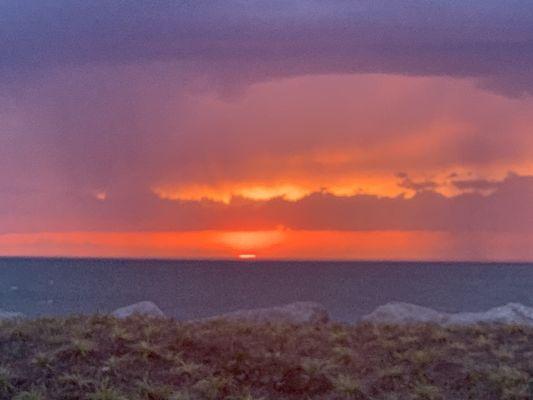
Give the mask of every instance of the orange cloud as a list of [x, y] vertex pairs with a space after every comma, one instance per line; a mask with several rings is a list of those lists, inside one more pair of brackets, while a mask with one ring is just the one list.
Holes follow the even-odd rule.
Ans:
[[156, 187], [152, 188], [153, 193], [161, 199], [185, 201], [194, 201], [209, 200], [229, 204], [233, 198], [239, 197], [251, 200], [260, 201], [269, 200], [275, 198], [281, 198], [291, 201], [297, 201], [310, 194], [312, 190], [294, 184], [268, 184], [262, 185], [241, 183], [231, 184], [230, 183], [222, 184], [219, 183], [214, 185], [197, 185], [195, 184], [175, 187], [169, 186]]
[[370, 194], [392, 197], [404, 192], [394, 174], [407, 171], [414, 180], [438, 180], [443, 184], [436, 190], [447, 195], [458, 194], [445, 178], [456, 171], [473, 174], [488, 179], [501, 179], [511, 170], [524, 174], [533, 172], [530, 161], [533, 156], [533, 141], [531, 137], [533, 98], [516, 99], [500, 96], [476, 87], [471, 80], [460, 79], [372, 74], [352, 75], [320, 75], [295, 77], [250, 85], [243, 94], [229, 100], [209, 91], [188, 97], [190, 112], [184, 116], [181, 129], [190, 140], [182, 145], [192, 155], [184, 166], [176, 159], [177, 168], [164, 171], [152, 184], [152, 189], [161, 199], [194, 200], [206, 199], [229, 203], [232, 197], [242, 197], [254, 200], [266, 200], [276, 197], [297, 200], [312, 192], [324, 190], [337, 195]]
[[[198, 91], [193, 83], [186, 89], [170, 69], [102, 67], [68, 71], [68, 79], [57, 70], [39, 82], [40, 99], [55, 99], [50, 103], [23, 96], [5, 129], [8, 135], [0, 135], [0, 222], [0, 233], [21, 232], [20, 236], [2, 236], [2, 254], [46, 254], [196, 257], [231, 257], [246, 250], [264, 257], [289, 257], [420, 258], [459, 258], [472, 256], [450, 235], [491, 234], [495, 238], [522, 233], [522, 244], [531, 234], [531, 183], [533, 151], [533, 97], [507, 98], [478, 88], [472, 80], [375, 74], [312, 75], [266, 81], [250, 85], [232, 97], [225, 97], [209, 86]], [[471, 189], [475, 179], [496, 182], [489, 196]], [[508, 258], [526, 254], [504, 240]], [[471, 248], [482, 249], [494, 240], [485, 235]], [[523, 176], [504, 179], [510, 169]], [[504, 250], [487, 250], [499, 258]], [[145, 77], [163, 76], [157, 83]], [[468, 190], [457, 182], [471, 182]], [[42, 234], [23, 233], [40, 231], [59, 232]], [[277, 232], [278, 225], [291, 229]], [[431, 252], [419, 249], [422, 242]]]

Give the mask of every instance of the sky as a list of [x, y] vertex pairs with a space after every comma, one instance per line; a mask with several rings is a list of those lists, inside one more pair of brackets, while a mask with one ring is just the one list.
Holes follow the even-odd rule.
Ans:
[[0, 255], [125, 257], [232, 258], [251, 253], [260, 258], [341, 259], [476, 260], [533, 261], [533, 4], [529, 1], [455, 1], [243, 0], [139, 1], [20, 0], [0, 3]]

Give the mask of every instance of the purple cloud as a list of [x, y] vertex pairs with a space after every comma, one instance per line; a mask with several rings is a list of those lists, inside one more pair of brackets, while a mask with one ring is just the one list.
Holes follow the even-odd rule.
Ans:
[[430, 2], [419, 0], [395, 2], [381, 0], [343, 1], [298, 0], [289, 2], [277, 0], [244, 2], [236, 0], [220, 2], [210, 0], [145, 2], [138, 0], [125, 2], [62, 0], [22, 0], [15, 2], [3, 2], [0, 6], [0, 41], [2, 48], [0, 67], [4, 81], [24, 72], [35, 74], [44, 67], [73, 66], [87, 64], [142, 64], [157, 61], [181, 63], [194, 72], [213, 76], [225, 82], [243, 82], [312, 73], [376, 72], [415, 75], [440, 75], [477, 78], [484, 87], [514, 95], [533, 92], [533, 29], [533, 5], [527, 1]]

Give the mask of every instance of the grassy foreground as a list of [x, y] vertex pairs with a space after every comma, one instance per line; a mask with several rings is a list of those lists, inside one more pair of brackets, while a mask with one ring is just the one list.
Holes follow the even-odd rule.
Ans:
[[486, 400], [527, 399], [527, 386], [533, 371], [533, 330], [512, 326], [478, 326], [467, 328], [442, 328], [425, 325], [413, 327], [380, 327], [362, 324], [355, 326], [333, 324], [325, 325], [254, 324], [216, 321], [194, 324], [180, 323], [169, 320], [152, 320], [139, 317], [121, 320], [106, 316], [93, 316], [0, 322], [0, 399], [32, 400], [37, 399], [78, 399], [101, 400], [136, 399], [239, 399], [243, 400], [262, 399], [481, 399]]

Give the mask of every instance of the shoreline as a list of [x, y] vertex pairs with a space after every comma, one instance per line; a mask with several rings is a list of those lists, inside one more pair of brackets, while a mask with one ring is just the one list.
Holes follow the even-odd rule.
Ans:
[[[484, 311], [451, 313], [441, 311], [405, 302], [391, 302], [378, 307], [370, 313], [355, 321], [338, 321], [332, 319], [326, 307], [317, 302], [303, 301], [265, 308], [244, 309], [197, 319], [177, 319], [167, 316], [154, 302], [146, 300], [118, 308], [110, 313], [100, 313], [42, 316], [31, 318], [35, 320], [47, 318], [91, 317], [110, 315], [121, 319], [137, 315], [146, 317], [166, 319], [180, 323], [195, 322], [206, 322], [216, 320], [220, 320], [262, 323], [266, 322], [303, 323], [325, 323], [330, 322], [339, 324], [354, 325], [365, 323], [384, 325], [434, 324], [440, 326], [469, 326], [479, 324], [501, 324], [533, 327], [533, 307], [528, 307], [518, 303], [510, 303]], [[14, 319], [30, 319], [20, 312], [0, 309], [0, 321]]]

